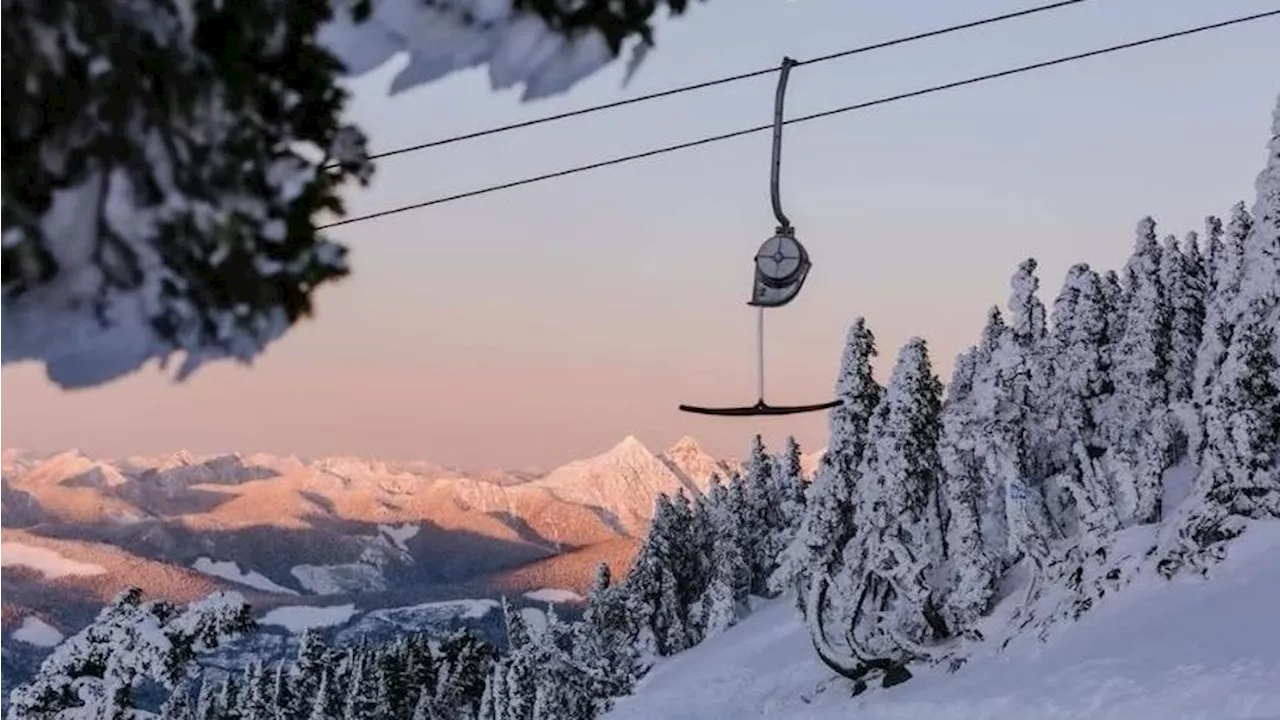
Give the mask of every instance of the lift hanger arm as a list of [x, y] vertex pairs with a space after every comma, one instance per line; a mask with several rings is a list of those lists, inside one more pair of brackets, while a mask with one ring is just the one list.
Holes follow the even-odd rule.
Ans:
[[771, 176], [771, 196], [773, 211], [778, 223], [778, 234], [790, 234], [793, 230], [790, 222], [782, 208], [780, 193], [780, 169], [785, 97], [790, 70], [798, 62], [790, 57], [783, 57], [775, 98]]

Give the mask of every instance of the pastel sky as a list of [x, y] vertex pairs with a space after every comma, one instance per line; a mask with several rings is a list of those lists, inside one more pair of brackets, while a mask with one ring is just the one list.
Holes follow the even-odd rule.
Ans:
[[[78, 448], [98, 454], [247, 451], [432, 460], [469, 466], [544, 467], [603, 450], [630, 433], [657, 450], [688, 433], [719, 454], [742, 454], [753, 431], [775, 440], [793, 432], [811, 450], [826, 443], [823, 414], [769, 420], [709, 419], [678, 413], [678, 403], [728, 404], [753, 401], [753, 311], [746, 307], [753, 253], [774, 228], [768, 201], [768, 136], [763, 134], [346, 227], [333, 234], [352, 248], [353, 276], [318, 293], [318, 311], [250, 367], [217, 364], [178, 386], [154, 367], [96, 390], [58, 391], [31, 364], [3, 368], [5, 447]], [[1127, 257], [1137, 219], [1151, 213], [1163, 232], [1183, 233], [1252, 194], [1280, 81], [1280, 19], [1252, 24], [788, 128], [784, 169], [784, 202], [816, 264], [800, 299], [767, 317], [769, 398], [777, 402], [814, 402], [828, 398], [849, 321], [863, 314], [879, 338], [884, 376], [906, 337], [925, 336], [944, 379], [955, 354], [976, 339], [986, 307], [1006, 301], [1009, 273], [1024, 256], [1041, 260], [1042, 298], [1049, 303], [1070, 263], [1116, 267]], [[387, 149], [776, 64], [783, 55], [804, 58], [1037, 4], [1010, 0], [711, 0], [659, 28], [657, 49], [625, 89], [620, 66], [608, 68], [560, 98], [522, 105], [515, 92], [493, 93], [483, 71], [469, 71], [388, 99], [391, 66], [354, 82], [353, 115], [370, 133], [373, 150]], [[775, 76], [767, 77], [386, 160], [370, 190], [353, 193], [348, 207], [356, 215], [769, 121]], [[804, 68], [793, 73], [788, 112], [802, 114], [1275, 7], [1273, 0], [1095, 0], [1059, 12]]]

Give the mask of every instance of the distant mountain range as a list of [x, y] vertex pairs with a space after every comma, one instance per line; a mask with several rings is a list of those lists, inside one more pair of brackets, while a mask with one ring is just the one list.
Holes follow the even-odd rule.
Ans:
[[658, 493], [702, 493], [714, 473], [725, 477], [741, 467], [737, 461], [711, 457], [690, 437], [657, 454], [630, 436], [606, 452], [540, 474], [517, 472], [470, 473], [427, 462], [393, 463], [342, 457], [307, 460], [261, 454], [200, 457], [184, 451], [160, 457], [107, 460], [72, 451], [43, 456], [19, 450], [3, 450], [3, 623], [6, 637], [36, 621], [56, 630], [74, 630], [121, 588], [138, 584], [149, 594], [185, 601], [220, 588], [237, 588], [261, 611], [292, 604], [393, 608], [425, 602], [547, 590], [586, 592], [596, 561], [607, 560], [616, 573], [623, 572], [645, 530]]

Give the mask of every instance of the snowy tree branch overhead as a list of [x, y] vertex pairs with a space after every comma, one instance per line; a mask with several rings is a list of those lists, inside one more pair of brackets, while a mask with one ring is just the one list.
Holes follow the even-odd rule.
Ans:
[[351, 12], [340, 12], [320, 29], [319, 40], [342, 60], [350, 74], [361, 74], [377, 68], [402, 51], [408, 54], [410, 61], [391, 83], [392, 95], [442, 77], [457, 70], [487, 65], [492, 88], [499, 91], [524, 83], [523, 100], [533, 100], [560, 93], [615, 59], [629, 41], [635, 40], [627, 74], [629, 78], [652, 45], [651, 17], [663, 3], [675, 14], [683, 13], [689, 0], [588, 0], [336, 0], [338, 6]]
[[180, 352], [185, 356], [176, 377], [184, 378], [205, 362], [228, 357], [248, 363], [310, 310], [315, 287], [346, 275], [345, 249], [316, 232], [314, 217], [323, 210], [342, 215], [340, 189], [351, 181], [366, 183], [371, 174], [362, 132], [341, 120], [347, 94], [336, 84], [342, 75], [367, 73], [403, 51], [411, 60], [391, 84], [393, 94], [461, 70], [486, 65], [495, 90], [523, 84], [525, 101], [562, 93], [633, 46], [628, 76], [652, 42], [652, 18], [661, 6], [678, 15], [688, 0], [336, 0], [220, 2], [216, 0], [106, 0], [90, 4], [61, 0], [5, 0], [3, 60], [3, 363], [31, 360], [43, 363], [51, 380], [66, 389], [99, 385]]

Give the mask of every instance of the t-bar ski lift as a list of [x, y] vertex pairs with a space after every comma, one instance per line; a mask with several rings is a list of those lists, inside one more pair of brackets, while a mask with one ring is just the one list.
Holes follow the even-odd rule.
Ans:
[[754, 259], [755, 266], [752, 296], [747, 304], [757, 308], [757, 400], [754, 405], [737, 407], [706, 407], [683, 404], [678, 409], [686, 412], [719, 416], [760, 416], [796, 414], [826, 410], [841, 404], [840, 400], [804, 405], [770, 405], [765, 401], [764, 376], [764, 313], [766, 309], [784, 306], [797, 296], [805, 281], [812, 264], [806, 250], [795, 236], [795, 230], [781, 207], [780, 188], [780, 172], [784, 101], [789, 72], [796, 63], [792, 58], [783, 57], [775, 99], [771, 172], [771, 197], [773, 211], [778, 224], [774, 234], [761, 245]]

